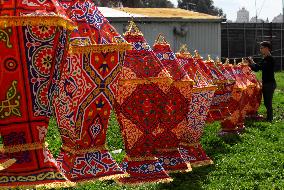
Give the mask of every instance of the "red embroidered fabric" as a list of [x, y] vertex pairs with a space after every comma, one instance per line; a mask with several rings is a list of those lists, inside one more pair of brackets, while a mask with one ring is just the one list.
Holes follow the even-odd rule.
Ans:
[[166, 41], [164, 37], [160, 34], [157, 39], [153, 47], [153, 50], [158, 58], [161, 62], [163, 66], [167, 69], [174, 80], [173, 84], [170, 87], [165, 93], [167, 94], [165, 110], [162, 112], [164, 113], [161, 118], [162, 123], [161, 127], [164, 131], [157, 136], [160, 139], [158, 144], [154, 144], [157, 151], [156, 154], [163, 166], [167, 171], [177, 171], [190, 170], [190, 168], [186, 169], [190, 162], [187, 162], [183, 159], [178, 149], [181, 142], [182, 136], [186, 135], [190, 135], [188, 129], [188, 115], [190, 103], [192, 95], [193, 80], [189, 77], [187, 73], [177, 59], [175, 55], [172, 51], [169, 44]]
[[[127, 157], [123, 160], [122, 167], [130, 176], [119, 180], [120, 183], [129, 184], [137, 184], [149, 182], [168, 182], [172, 180], [165, 171], [155, 154], [157, 146], [162, 140], [165, 130], [162, 121], [166, 114], [167, 99], [168, 97], [166, 93], [172, 82], [172, 78], [156, 57], [140, 31], [135, 24], [131, 22], [128, 30], [125, 34], [126, 41], [132, 44], [133, 49], [127, 51], [119, 80], [118, 90], [116, 96], [115, 110], [120, 124], [125, 146]], [[167, 139], [172, 137], [168, 135]]]
[[238, 133], [242, 131], [244, 128], [244, 121], [246, 113], [248, 109], [248, 92], [249, 94], [248, 90], [250, 90], [247, 84], [245, 83], [246, 79], [242, 76], [241, 72], [240, 67], [231, 65], [229, 64], [225, 64], [224, 66], [229, 73], [234, 77], [235, 77], [236, 82], [233, 90], [232, 97], [232, 98], [229, 103], [229, 107], [231, 114], [231, 116], [225, 119], [221, 122], [222, 128], [220, 134], [234, 133]]
[[182, 156], [185, 160], [190, 162], [193, 167], [201, 166], [206, 165], [214, 163], [206, 154], [200, 143], [200, 140], [202, 136], [205, 125], [205, 123], [211, 103], [213, 99], [214, 93], [217, 88], [214, 85], [210, 84], [210, 80], [207, 78], [205, 73], [200, 69], [198, 64], [196, 60], [192, 58], [186, 48], [183, 48], [176, 56], [182, 67], [194, 81], [192, 92], [192, 96], [189, 105], [189, 111], [187, 116], [188, 124], [186, 128], [184, 128], [184, 133], [180, 137], [181, 143], [179, 147], [180, 152]]
[[70, 34], [70, 50], [67, 57], [66, 62], [62, 68], [62, 74], [59, 86], [59, 95], [55, 102], [56, 107], [55, 110], [58, 123], [63, 144], [61, 151], [57, 159], [58, 164], [61, 170], [71, 182], [83, 182], [87, 181], [116, 179], [126, 175], [112, 157], [106, 147], [106, 134], [111, 111], [114, 100], [117, 76], [120, 71], [120, 66], [123, 60], [125, 43], [114, 43], [116, 40], [123, 41], [123, 39], [110, 24], [91, 1], [68, 1], [62, 0], [61, 2], [72, 21], [77, 23], [78, 28]]
[[212, 103], [210, 107], [209, 113], [207, 118], [207, 122], [212, 122], [221, 120], [229, 116], [230, 114], [229, 110], [228, 109], [228, 101], [230, 100], [232, 92], [233, 81], [228, 80], [227, 76], [225, 76], [219, 68], [215, 65], [213, 60], [203, 61], [201, 57], [199, 55], [197, 51], [196, 54], [195, 58], [199, 64], [201, 69], [205, 72], [206, 72], [208, 76], [210, 76], [213, 81], [213, 83], [217, 85], [218, 87], [216, 91], [215, 92]]
[[250, 96], [252, 97], [249, 102], [250, 108], [247, 112], [246, 117], [253, 119], [259, 117], [258, 113], [257, 112], [261, 103], [262, 95], [262, 89], [260, 81], [258, 81], [255, 75], [249, 66], [245, 64], [241, 64], [240, 66], [242, 70], [242, 72], [245, 78], [247, 78], [250, 82], [254, 84], [252, 87], [253, 94]]
[[47, 0], [43, 1], [35, 0], [17, 1], [11, 0], [7, 0], [1, 3], [0, 16], [0, 28], [1, 38], [0, 47], [1, 51], [0, 58], [1, 62], [0, 69], [0, 132], [3, 139], [3, 150], [8, 159], [17, 159], [14, 164], [0, 172], [0, 186], [12, 188], [15, 187], [21, 188], [27, 186], [31, 187], [41, 185], [53, 187], [58, 185], [63, 186], [68, 185], [68, 181], [60, 171], [53, 157], [44, 144], [48, 126], [49, 118], [52, 113], [51, 102], [54, 96], [54, 92], [57, 81], [59, 77], [59, 68], [65, 56], [66, 49], [67, 29], [71, 29], [75, 27], [66, 17], [64, 12], [58, 5], [57, 0]]

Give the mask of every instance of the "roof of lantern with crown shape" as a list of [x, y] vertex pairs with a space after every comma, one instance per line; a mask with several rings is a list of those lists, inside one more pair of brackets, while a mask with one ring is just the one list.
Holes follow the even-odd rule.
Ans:
[[133, 48], [132, 50], [127, 51], [125, 59], [124, 65], [132, 69], [136, 74], [139, 78], [144, 78], [159, 77], [163, 71], [163, 77], [167, 77], [172, 81], [171, 77], [157, 57], [155, 55], [151, 48], [145, 39], [142, 32], [141, 32], [136, 24], [132, 21], [130, 21], [128, 28], [124, 35], [126, 41], [132, 44]]
[[81, 53], [96, 52], [104, 52], [125, 51], [131, 48], [130, 44], [126, 43], [123, 38], [109, 22], [98, 9], [92, 1], [88, 0], [77, 0], [73, 1], [67, 0], [60, 0], [61, 4], [65, 9], [70, 19], [78, 25], [78, 29], [73, 31], [70, 36], [70, 40], [71, 44], [70, 48], [71, 52]]
[[57, 0], [46, 0], [42, 1], [36, 0], [28, 0], [24, 1], [0, 1], [0, 27], [24, 26], [28, 25], [37, 26], [41, 24], [48, 26], [58, 26], [66, 28], [72, 30], [76, 28], [75, 24], [67, 17], [66, 13]]
[[156, 54], [156, 55], [162, 63], [167, 69], [176, 81], [183, 80], [185, 80], [192, 83], [193, 85], [193, 80], [189, 77], [187, 73], [179, 62], [175, 55], [171, 49], [170, 44], [168, 43], [163, 35], [164, 34], [159, 34], [156, 40], [154, 46], [153, 44], [153, 49]]

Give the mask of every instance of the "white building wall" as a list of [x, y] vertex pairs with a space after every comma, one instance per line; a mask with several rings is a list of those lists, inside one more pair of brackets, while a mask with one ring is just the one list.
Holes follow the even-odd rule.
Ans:
[[[135, 22], [139, 27], [143, 33], [146, 39], [151, 46], [153, 45], [159, 33], [163, 33], [167, 40], [171, 45], [173, 51], [177, 52], [182, 44], [187, 44], [192, 54], [195, 49], [198, 50], [201, 55], [205, 58], [207, 58], [207, 54], [210, 54], [214, 59], [216, 56], [221, 57], [221, 23], [208, 22], [204, 23], [185, 22], [151, 22], [143, 23]], [[124, 34], [127, 23], [123, 22], [112, 22], [112, 25], [117, 29], [120, 34]], [[176, 35], [174, 32], [174, 28], [178, 29], [182, 26], [186, 32], [185, 36]]]

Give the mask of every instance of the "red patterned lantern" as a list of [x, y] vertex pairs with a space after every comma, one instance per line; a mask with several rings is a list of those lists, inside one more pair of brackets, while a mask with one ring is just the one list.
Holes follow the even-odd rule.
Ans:
[[0, 171], [0, 186], [10, 188], [28, 186], [30, 187], [44, 185], [49, 187], [60, 186], [64, 186], [70, 183], [60, 171], [53, 157], [45, 145], [45, 138], [48, 126], [49, 118], [52, 113], [52, 101], [55, 89], [59, 76], [59, 67], [65, 57], [67, 36], [67, 30], [75, 28], [72, 22], [66, 18], [65, 13], [58, 5], [57, 0], [27, 0], [23, 1], [5, 0], [1, 6], [0, 13], [0, 28], [1, 38], [0, 47], [1, 51], [0, 58], [1, 62], [0, 69], [0, 84], [1, 88], [0, 95], [0, 132], [3, 139], [3, 147], [2, 152], [6, 155], [8, 159], [16, 159], [16, 163], [4, 170]]
[[212, 75], [214, 72], [218, 77], [219, 80], [215, 81], [215, 85], [216, 83], [218, 85], [218, 89], [215, 93], [212, 104], [210, 110], [210, 116], [212, 117], [213, 121], [220, 121], [230, 116], [230, 112], [228, 107], [228, 103], [230, 100], [232, 95], [233, 87], [235, 83], [235, 81], [229, 73], [224, 70], [220, 69], [210, 57], [208, 59], [206, 62], [207, 67], [208, 66], [211, 71]]
[[240, 72], [239, 68], [230, 64], [225, 64], [224, 66], [227, 71], [235, 78], [236, 82], [233, 90], [232, 97], [229, 103], [229, 107], [231, 114], [231, 116], [225, 119], [221, 122], [222, 128], [220, 135], [222, 135], [230, 133], [237, 133], [241, 132], [244, 128], [244, 120], [247, 109], [248, 96], [247, 93], [247, 86], [244, 81], [240, 76]]
[[[193, 58], [194, 58], [195, 62], [197, 62], [200, 69], [201, 70], [205, 73], [212, 83], [218, 86], [217, 92], [215, 91], [217, 97], [219, 93], [220, 94], [219, 89], [223, 88], [221, 83], [218, 83], [219, 80], [218, 71], [216, 76], [216, 72], [212, 71], [200, 55], [198, 51], [196, 50], [195, 49], [195, 54]], [[213, 100], [212, 102], [207, 116], [206, 122], [214, 122], [217, 118], [221, 118], [222, 116], [221, 110], [219, 109], [218, 104], [216, 105], [212, 105], [213, 104]]]
[[258, 111], [261, 101], [262, 97], [262, 89], [260, 81], [258, 81], [255, 75], [249, 66], [245, 63], [244, 64], [244, 60], [242, 60], [242, 62], [240, 65], [243, 74], [245, 78], [246, 78], [255, 85], [253, 87], [253, 92], [252, 97], [249, 102], [250, 106], [250, 108], [247, 112], [246, 117], [252, 119], [258, 119], [263, 117], [259, 115], [258, 115], [257, 111]]
[[66, 63], [62, 68], [62, 74], [59, 86], [59, 94], [55, 101], [57, 119], [63, 144], [61, 151], [57, 159], [58, 164], [63, 172], [70, 181], [75, 182], [82, 182], [96, 180], [118, 179], [126, 174], [124, 173], [112, 157], [106, 147], [106, 133], [113, 103], [117, 77], [124, 57], [124, 51], [130, 48], [130, 44], [124, 43], [122, 38], [110, 24], [91, 1], [72, 1], [62, 0], [61, 2], [72, 21], [78, 24], [78, 29], [73, 31], [70, 36], [70, 51], [67, 56]]
[[187, 116], [188, 120], [188, 126], [184, 130], [183, 135], [180, 136], [181, 143], [179, 149], [182, 155], [185, 160], [190, 162], [193, 167], [208, 165], [213, 163], [211, 159], [207, 156], [200, 143], [200, 140], [202, 136], [205, 123], [211, 103], [212, 102], [215, 90], [217, 89], [215, 85], [210, 84], [210, 80], [206, 76], [206, 75], [199, 67], [198, 63], [195, 61], [187, 50], [186, 46], [183, 46], [180, 51], [176, 56], [179, 61], [184, 69], [194, 80], [195, 84], [192, 90], [192, 96], [189, 105], [189, 111]]
[[161, 119], [165, 106], [167, 97], [165, 93], [170, 87], [172, 79], [166, 70], [155, 56], [153, 52], [134, 22], [130, 22], [129, 30], [125, 34], [126, 41], [132, 44], [133, 49], [126, 52], [125, 59], [119, 81], [118, 90], [116, 96], [116, 101], [115, 108], [118, 120], [120, 124], [127, 155], [122, 164], [123, 169], [131, 176], [119, 180], [120, 183], [129, 184], [136, 184], [148, 182], [169, 182], [171, 179], [166, 172], [155, 156], [155, 145], [161, 141], [160, 135], [164, 130]]
[[162, 117], [160, 119], [162, 123], [161, 128], [157, 135], [159, 141], [154, 144], [157, 152], [156, 155], [159, 159], [165, 169], [170, 172], [181, 171], [190, 171], [190, 164], [183, 159], [178, 149], [181, 142], [182, 136], [187, 132], [188, 128], [188, 115], [192, 92], [191, 92], [193, 85], [193, 81], [184, 70], [181, 65], [176, 58], [175, 54], [172, 51], [169, 44], [166, 41], [164, 37], [160, 34], [157, 39], [153, 47], [153, 50], [158, 58], [161, 62], [163, 66], [167, 69], [173, 78], [174, 82], [170, 87], [165, 93], [167, 95]]

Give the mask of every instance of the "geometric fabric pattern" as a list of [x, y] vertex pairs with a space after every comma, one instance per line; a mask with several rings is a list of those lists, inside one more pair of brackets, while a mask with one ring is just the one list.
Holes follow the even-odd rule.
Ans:
[[77, 24], [77, 29], [70, 33], [70, 49], [67, 56], [66, 62], [62, 68], [62, 74], [59, 86], [58, 98], [54, 101], [57, 119], [63, 144], [57, 162], [61, 170], [71, 182], [85, 182], [99, 179], [101, 180], [116, 179], [121, 177], [125, 174], [111, 156], [106, 147], [106, 134], [111, 111], [114, 101], [114, 95], [116, 87], [116, 79], [120, 71], [121, 64], [124, 56], [124, 51], [129, 45], [123, 43], [119, 44], [115, 42], [115, 38], [123, 41], [121, 37], [91, 1], [72, 1], [62, 0], [61, 2], [71, 20]]
[[5, 164], [4, 168], [0, 172], [0, 187], [36, 187], [42, 185], [49, 187], [63, 186], [70, 185], [68, 181], [59, 169], [54, 159], [45, 145], [45, 138], [48, 126], [49, 118], [52, 113], [52, 101], [59, 76], [59, 69], [65, 56], [66, 50], [67, 30], [75, 28], [73, 23], [66, 18], [64, 11], [58, 5], [56, 0], [48, 0], [42, 1], [38, 0], [16, 1], [7, 0], [1, 3], [0, 20], [0, 47], [1, 51], [0, 58], [0, 84], [1, 88], [0, 95], [0, 133], [3, 139], [3, 146], [1, 149], [1, 161], [3, 160]]
[[[188, 115], [190, 106], [190, 102], [192, 98], [192, 93], [193, 81], [188, 74], [184, 69], [182, 65], [176, 57], [175, 53], [173, 53], [168, 43], [162, 35], [160, 34], [157, 39], [156, 42], [153, 46], [153, 50], [158, 58], [162, 64], [168, 71], [173, 78], [174, 81], [170, 87], [167, 93], [167, 110], [168, 114], [163, 116], [160, 120], [163, 120], [163, 124], [161, 128], [163, 131], [159, 137], [159, 142], [156, 146], [157, 152], [156, 154], [165, 169], [170, 172], [183, 171], [190, 171], [191, 169], [190, 162], [184, 160], [178, 149], [182, 139], [181, 136], [186, 135], [190, 135], [188, 130], [189, 120]], [[177, 165], [173, 165], [173, 163], [177, 162]]]
[[194, 79], [194, 85], [192, 91], [192, 95], [189, 106], [189, 111], [187, 116], [188, 120], [188, 124], [184, 130], [184, 133], [180, 136], [181, 142], [179, 149], [181, 154], [185, 160], [190, 162], [193, 167], [201, 166], [213, 163], [209, 157], [207, 156], [200, 143], [200, 140], [202, 136], [210, 106], [213, 99], [214, 93], [216, 89], [216, 86], [212, 85], [206, 77], [207, 76], [202, 75], [195, 60], [192, 57], [185, 46], [183, 46], [180, 51], [180, 52], [176, 54], [177, 58], [182, 65], [182, 66], [188, 74], [190, 76]]
[[[167, 119], [167, 110], [169, 96], [166, 94], [169, 89], [172, 82], [172, 78], [154, 54], [150, 47], [135, 24], [131, 22], [128, 30], [124, 36], [125, 40], [133, 46], [132, 50], [126, 51], [125, 60], [119, 78], [117, 93], [115, 97], [116, 102], [114, 107], [116, 112], [117, 118], [119, 122], [125, 146], [126, 156], [122, 163], [122, 167], [130, 176], [125, 178], [119, 179], [119, 183], [128, 184], [137, 184], [149, 182], [169, 182], [171, 179], [157, 158], [155, 154], [158, 145], [169, 139], [163, 139], [166, 132], [163, 121]], [[175, 139], [171, 139], [173, 142]]]
[[218, 88], [215, 92], [209, 112], [208, 119], [207, 117], [207, 122], [211, 122], [221, 120], [229, 116], [231, 114], [228, 110], [228, 103], [231, 97], [232, 90], [234, 82], [235, 81], [230, 81], [226, 75], [224, 75], [222, 71], [215, 65], [213, 60], [210, 59], [210, 56], [208, 61], [203, 61], [199, 55], [197, 51], [195, 57], [196, 58], [202, 70], [207, 73], [207, 75], [211, 77], [213, 84], [217, 85]]
[[248, 88], [251, 91], [245, 82], [246, 78], [245, 79], [242, 75], [241, 68], [238, 66], [229, 64], [225, 64], [224, 66], [227, 71], [235, 78], [236, 82], [233, 90], [232, 97], [232, 98], [229, 103], [229, 111], [231, 112], [231, 116], [225, 119], [221, 122], [222, 129], [220, 132], [221, 135], [231, 133], [240, 133], [244, 128], [244, 121], [249, 104], [249, 99], [250, 101]]
[[248, 65], [242, 62], [241, 64], [240, 62], [240, 66], [242, 70], [242, 72], [245, 78], [247, 78], [250, 82], [254, 84], [252, 87], [253, 88], [252, 91], [253, 91], [251, 96], [254, 97], [250, 99], [249, 104], [249, 108], [251, 108], [247, 111], [246, 116], [249, 117], [253, 118], [254, 116], [255, 118], [258, 116], [257, 112], [259, 108], [261, 102], [262, 96], [262, 91], [261, 82], [257, 80], [256, 76]]

